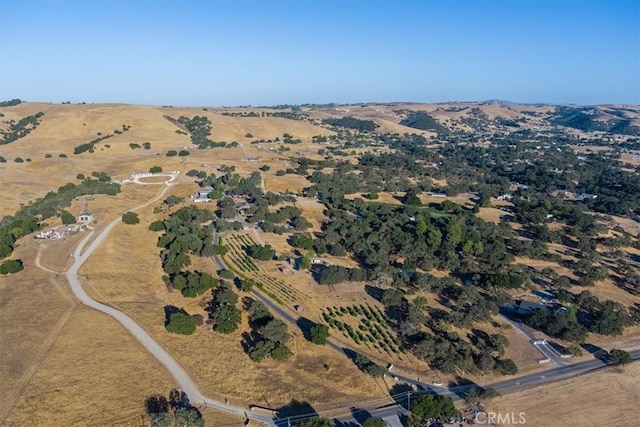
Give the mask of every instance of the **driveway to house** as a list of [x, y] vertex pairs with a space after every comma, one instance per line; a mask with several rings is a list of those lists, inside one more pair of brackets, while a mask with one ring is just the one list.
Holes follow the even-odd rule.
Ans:
[[[133, 319], [124, 313], [113, 307], [99, 302], [93, 299], [86, 293], [78, 276], [78, 272], [81, 267], [98, 247], [116, 225], [122, 220], [119, 216], [104, 228], [83, 252], [84, 247], [97, 231], [92, 228], [89, 234], [82, 240], [76, 248], [73, 255], [75, 260], [72, 266], [66, 271], [66, 277], [75, 296], [82, 304], [111, 316], [123, 325], [168, 371], [174, 378], [179, 387], [188, 395], [190, 402], [196, 405], [200, 404], [237, 415], [253, 418], [268, 425], [273, 425], [272, 418], [268, 416], [249, 412], [247, 408], [236, 407], [204, 396], [189, 375], [171, 355]], [[164, 183], [165, 187], [158, 196], [132, 210], [136, 211], [162, 198], [178, 174], [173, 174], [169, 180]]]

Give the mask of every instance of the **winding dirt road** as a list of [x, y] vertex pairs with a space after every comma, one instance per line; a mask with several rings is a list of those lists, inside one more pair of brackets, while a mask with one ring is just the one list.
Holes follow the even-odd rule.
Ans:
[[[85, 250], [85, 246], [97, 231], [91, 228], [88, 235], [79, 243], [74, 252], [74, 263], [66, 272], [66, 276], [73, 294], [82, 304], [109, 315], [119, 322], [167, 369], [181, 389], [187, 394], [191, 403], [195, 405], [201, 404], [240, 416], [249, 416], [268, 425], [274, 425], [272, 419], [267, 416], [248, 412], [246, 408], [231, 406], [203, 395], [189, 375], [171, 355], [133, 319], [124, 313], [108, 305], [99, 302], [93, 299], [86, 293], [78, 276], [78, 272], [81, 267], [107, 236], [114, 227], [121, 221], [120, 216], [110, 223], [100, 232]], [[171, 179], [163, 183], [165, 187], [157, 197], [137, 207], [133, 211], [143, 208], [163, 197], [166, 192], [175, 179], [177, 175], [172, 173]]]

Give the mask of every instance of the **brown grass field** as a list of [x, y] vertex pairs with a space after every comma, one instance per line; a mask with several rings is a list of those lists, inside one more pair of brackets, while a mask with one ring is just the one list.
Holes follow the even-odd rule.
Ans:
[[636, 362], [621, 368], [607, 368], [594, 373], [565, 380], [555, 383], [520, 391], [489, 401], [485, 406], [486, 411], [525, 413], [526, 425], [575, 427], [594, 426], [636, 426], [640, 412], [640, 363]]

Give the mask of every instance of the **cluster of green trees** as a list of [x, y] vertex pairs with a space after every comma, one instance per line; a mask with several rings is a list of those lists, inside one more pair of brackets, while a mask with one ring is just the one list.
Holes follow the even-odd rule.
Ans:
[[450, 132], [448, 128], [442, 125], [434, 118], [423, 111], [410, 112], [407, 117], [401, 120], [399, 124], [417, 129], [428, 131], [434, 131], [440, 134], [447, 134]]
[[114, 134], [118, 134], [118, 135], [128, 131], [132, 128], [131, 127], [130, 125], [123, 124], [121, 128], [121, 131], [120, 129], [116, 129], [114, 130]]
[[177, 155], [180, 156], [186, 156], [190, 155], [190, 152], [186, 150], [180, 150], [179, 152], [175, 150], [169, 150], [166, 154], [167, 157], [173, 157]]
[[185, 335], [191, 335], [195, 332], [196, 328], [196, 322], [194, 318], [183, 310], [178, 310], [180, 311], [173, 312], [169, 314], [165, 327], [168, 332]]
[[207, 148], [222, 147], [226, 146], [226, 142], [216, 142], [209, 139], [212, 127], [211, 122], [206, 116], [196, 116], [191, 119], [182, 115], [176, 122], [186, 128], [190, 132], [191, 138], [191, 142], [202, 149]]
[[387, 371], [385, 367], [377, 364], [369, 359], [368, 357], [360, 353], [356, 353], [354, 360], [354, 362], [359, 369], [364, 372], [374, 377], [381, 377]]
[[347, 281], [363, 281], [367, 279], [367, 276], [365, 270], [358, 268], [351, 268], [335, 265], [323, 266], [325, 265], [319, 265], [314, 268], [314, 277], [319, 284], [332, 285]]
[[260, 301], [251, 299], [249, 303], [249, 321], [253, 331], [250, 335], [245, 337], [243, 344], [250, 358], [257, 362], [270, 358], [277, 360], [285, 360], [291, 355], [291, 351], [286, 347], [286, 343], [289, 339], [288, 328], [286, 323], [279, 319], [274, 318], [265, 305]]
[[279, 234], [287, 233], [292, 228], [297, 231], [304, 231], [312, 225], [302, 216], [301, 212], [298, 208], [291, 206], [286, 206], [282, 207], [275, 212], [271, 212], [265, 204], [252, 206], [247, 212], [248, 217], [247, 220], [252, 223], [262, 222], [261, 225], [262, 230], [266, 232], [273, 232]]
[[0, 222], [0, 259], [9, 256], [13, 251], [15, 243], [18, 239], [39, 229], [40, 223], [59, 214], [62, 208], [70, 206], [73, 199], [82, 195], [97, 194], [115, 195], [120, 192], [120, 185], [112, 182], [110, 177], [103, 173], [93, 172], [91, 177], [84, 178], [80, 184], [69, 183], [62, 186], [55, 191], [48, 192], [45, 196], [23, 206], [12, 216], [6, 216]]
[[190, 271], [180, 272], [172, 277], [171, 282], [173, 288], [181, 292], [183, 296], [192, 298], [202, 294], [208, 290], [217, 286], [219, 281], [206, 272]]
[[106, 139], [113, 137], [113, 134], [101, 135], [100, 132], [98, 137], [86, 143], [81, 144], [78, 146], [74, 147], [74, 154], [80, 154], [84, 152], [88, 152], [93, 153], [95, 148], [96, 144]]
[[9, 274], [14, 274], [24, 269], [23, 265], [22, 260], [19, 259], [15, 260], [7, 260], [0, 264], [0, 274], [4, 275]]
[[611, 114], [619, 117], [619, 119], [606, 121], [602, 121], [594, 119], [594, 107], [576, 107], [558, 106], [550, 120], [550, 121], [555, 124], [585, 131], [601, 131], [619, 134], [634, 135], [640, 134], [640, 128], [636, 126], [631, 125], [631, 120], [625, 116], [624, 111], [620, 109], [607, 111]]
[[214, 228], [210, 223], [213, 218], [211, 211], [193, 206], [188, 206], [179, 209], [162, 222], [162, 229], [158, 222], [151, 223], [150, 229], [164, 232], [158, 239], [157, 246], [163, 248], [160, 254], [164, 271], [168, 274], [171, 281], [185, 267], [189, 266], [191, 262], [189, 254], [200, 256], [211, 256], [215, 254], [215, 245], [213, 241], [213, 234]]
[[255, 259], [267, 261], [273, 259], [276, 253], [274, 249], [269, 245], [264, 245], [255, 244], [250, 246], [247, 251], [249, 256]]
[[205, 423], [202, 415], [199, 410], [190, 404], [188, 396], [182, 391], [177, 389], [170, 390], [168, 398], [162, 395], [153, 395], [148, 397], [145, 401], [145, 406], [148, 417], [148, 422], [150, 427], [171, 427], [175, 426], [184, 427], [204, 427]]
[[26, 136], [40, 124], [39, 120], [44, 114], [43, 112], [39, 112], [34, 115], [27, 116], [17, 121], [11, 120], [3, 122], [8, 125], [7, 130], [0, 130], [0, 135], [2, 135], [2, 139], [0, 139], [0, 145], [8, 144]]
[[348, 251], [354, 254], [370, 275], [374, 276], [382, 272], [394, 273], [398, 267], [393, 265], [397, 258], [406, 259], [402, 268], [409, 270], [420, 268], [427, 270], [434, 268], [464, 272], [492, 272], [504, 270], [514, 260], [508, 249], [508, 238], [516, 238], [507, 225], [496, 225], [475, 217], [471, 211], [463, 209], [456, 215], [428, 210], [421, 210], [411, 206], [395, 206], [364, 202], [360, 199], [350, 201], [329, 196], [328, 220], [323, 223], [322, 233], [315, 239], [313, 248], [319, 255], [327, 252], [333, 255], [342, 256]]
[[18, 105], [23, 102], [25, 102], [20, 99], [16, 99], [18, 98], [14, 99], [3, 101], [0, 102], [0, 108], [3, 107], [9, 107]]
[[610, 300], [601, 301], [589, 291], [584, 291], [576, 296], [576, 302], [580, 308], [578, 313], [578, 317], [588, 330], [603, 335], [610, 335], [614, 336], [621, 335], [624, 327], [631, 325], [633, 322], [625, 306], [618, 302]]
[[218, 287], [214, 290], [212, 299], [207, 306], [207, 310], [209, 314], [209, 318], [213, 321], [213, 329], [218, 332], [228, 334], [233, 332], [238, 329], [241, 321], [241, 311], [237, 308], [238, 296], [233, 290], [230, 284], [225, 281], [220, 281]]
[[616, 336], [622, 334], [624, 328], [635, 322], [623, 304], [611, 300], [601, 301], [589, 291], [585, 290], [571, 299], [576, 303], [566, 310], [550, 311], [546, 309], [536, 309], [525, 318], [527, 324], [546, 333], [551, 336], [557, 337], [567, 341], [578, 342], [584, 342], [589, 331], [602, 335]]
[[348, 128], [357, 130], [363, 132], [371, 132], [375, 130], [378, 126], [374, 121], [368, 120], [363, 120], [352, 117], [341, 117], [343, 118], [325, 119], [322, 120], [323, 123], [331, 126]]
[[[212, 187], [213, 189], [209, 196], [210, 198], [219, 199], [225, 194], [229, 195], [246, 196], [257, 204], [269, 204], [265, 200], [264, 203], [261, 187], [261, 177], [259, 172], [254, 172], [245, 177], [238, 174], [234, 173], [235, 167], [226, 167], [224, 166], [220, 168], [224, 173], [219, 177], [212, 173], [208, 175], [204, 171], [190, 170], [187, 175], [200, 178], [198, 185], [201, 187]], [[219, 204], [220, 207], [234, 207], [233, 199], [229, 198], [223, 202], [222, 206]]]
[[136, 142], [133, 142], [129, 144], [129, 147], [133, 150], [144, 147], [145, 150], [151, 150], [151, 143], [149, 142], [144, 142], [143, 141], [142, 146]]
[[[447, 282], [431, 288], [440, 296], [442, 303], [451, 311], [432, 314], [429, 318], [426, 314], [427, 300], [423, 297], [417, 297], [410, 303], [406, 297], [406, 290], [391, 288], [384, 292], [382, 300], [388, 315], [393, 321], [393, 325], [405, 346], [410, 348], [419, 357], [426, 361], [434, 368], [447, 373], [453, 373], [459, 370], [477, 373], [489, 373], [493, 371], [504, 374], [515, 374], [518, 369], [512, 360], [502, 358], [509, 341], [500, 334], [488, 335], [476, 330], [472, 335], [473, 339], [471, 344], [463, 339], [455, 332], [450, 331], [450, 324], [466, 329], [471, 329], [476, 322], [486, 321], [498, 312], [498, 305], [487, 296], [483, 295], [473, 286], [462, 286]], [[426, 322], [430, 324], [433, 334], [422, 331], [422, 327]]]
[[426, 422], [430, 420], [455, 417], [459, 412], [455, 407], [453, 400], [450, 396], [443, 396], [428, 394], [424, 394], [415, 399], [410, 399], [410, 410], [411, 414], [407, 420], [407, 427], [421, 427]]

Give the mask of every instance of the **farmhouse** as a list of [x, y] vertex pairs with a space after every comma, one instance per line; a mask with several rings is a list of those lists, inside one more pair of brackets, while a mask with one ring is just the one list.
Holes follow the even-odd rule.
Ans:
[[93, 218], [92, 214], [88, 212], [84, 212], [79, 215], [77, 219], [80, 222], [90, 222]]
[[210, 202], [211, 200], [209, 197], [209, 193], [214, 189], [209, 187], [208, 188], [204, 188], [196, 192], [191, 198], [193, 202], [198, 203], [206, 202]]
[[532, 312], [537, 309], [547, 309], [547, 306], [543, 305], [543, 304], [526, 301], [521, 301], [516, 302], [512, 309], [516, 314], [526, 315]]

